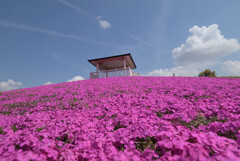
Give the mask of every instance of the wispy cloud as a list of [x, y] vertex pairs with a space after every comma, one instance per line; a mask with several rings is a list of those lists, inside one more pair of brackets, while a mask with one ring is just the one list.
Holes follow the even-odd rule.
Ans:
[[[102, 16], [96, 16], [93, 14], [73, 4], [68, 2], [65, 0], [56, 0], [60, 3], [72, 9], [77, 12], [81, 13], [81, 14], [94, 20], [98, 21], [99, 26], [104, 29], [110, 28], [111, 27], [111, 23], [109, 21], [105, 20], [102, 19]], [[158, 47], [152, 43], [142, 39], [142, 38], [139, 37], [131, 33], [126, 31], [121, 31], [127, 34], [128, 36], [137, 41], [145, 45], [159, 49], [158, 48], [160, 47]], [[165, 12], [167, 12], [165, 8], [164, 7], [164, 13], [162, 14], [166, 14]]]
[[154, 48], [159, 48], [157, 46], [152, 43], [145, 40], [129, 32], [125, 31], [124, 31], [128, 36], [137, 41], [143, 44]]
[[47, 54], [52, 57], [54, 59], [64, 64], [77, 70], [78, 70], [78, 71], [83, 69], [81, 66], [77, 65], [72, 62], [68, 60], [64, 57], [59, 54], [53, 53], [52, 52]]
[[97, 21], [100, 27], [104, 29], [110, 28], [111, 26], [110, 22], [106, 20], [102, 20], [102, 17], [100, 16], [96, 16], [93, 14], [75, 5], [64, 0], [56, 0], [63, 5], [64, 5], [70, 8], [79, 13], [80, 13], [85, 16]]
[[44, 29], [43, 29], [39, 27], [32, 26], [20, 23], [13, 22], [4, 20], [0, 20], [0, 25], [1, 27], [10, 28], [18, 29], [27, 31], [40, 33], [48, 35], [56, 36], [70, 39], [80, 41], [87, 43], [89, 43], [97, 45], [113, 47], [121, 47], [118, 45], [116, 45], [104, 42], [100, 42], [92, 40], [85, 39], [79, 36], [76, 36], [68, 34], [60, 33], [55, 31]]
[[57, 0], [58, 2], [76, 11], [88, 17], [93, 19], [97, 19], [97, 17], [89, 12], [88, 13], [85, 9], [84, 11], [83, 9], [64, 0]]
[[153, 41], [156, 42], [158, 42], [158, 44], [162, 44], [166, 36], [166, 31], [168, 23], [167, 22], [169, 16], [173, 13], [175, 9], [175, 5], [174, 0], [162, 0], [160, 1], [156, 1], [161, 4], [160, 5], [159, 13], [156, 18], [154, 22], [151, 25], [150, 30], [149, 30]]

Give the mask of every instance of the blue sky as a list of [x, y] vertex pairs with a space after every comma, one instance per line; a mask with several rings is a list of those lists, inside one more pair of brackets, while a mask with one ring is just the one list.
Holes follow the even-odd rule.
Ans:
[[137, 66], [135, 71], [139, 72], [143, 75], [156, 76], [169, 76], [174, 73], [178, 76], [197, 76], [199, 72], [207, 68], [215, 70], [219, 76], [224, 75], [240, 75], [240, 23], [239, 18], [240, 12], [239, 8], [240, 4], [240, 0], [233, 0], [229, 1], [223, 0], [203, 0], [199, 1], [183, 0], [153, 0], [149, 1], [143, 0], [123, 0], [119, 1], [103, 0], [20, 0], [0, 0], [0, 91], [38, 86], [48, 83], [56, 83], [89, 78], [89, 72], [96, 70], [87, 60], [89, 59], [122, 54], [131, 53]]

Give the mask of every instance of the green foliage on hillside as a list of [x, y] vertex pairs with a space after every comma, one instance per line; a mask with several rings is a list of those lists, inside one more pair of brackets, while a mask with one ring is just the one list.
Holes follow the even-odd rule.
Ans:
[[216, 77], [216, 72], [214, 71], [209, 70], [211, 69], [206, 69], [206, 70], [200, 73], [199, 72], [199, 77]]

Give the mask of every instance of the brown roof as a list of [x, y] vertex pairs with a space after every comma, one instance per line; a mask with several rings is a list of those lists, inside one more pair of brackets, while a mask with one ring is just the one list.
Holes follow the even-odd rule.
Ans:
[[132, 70], [133, 69], [137, 68], [136, 67], [136, 65], [130, 53], [127, 54], [117, 55], [114, 56], [99, 58], [87, 60], [93, 65], [96, 66], [97, 63], [99, 63], [99, 69], [108, 70], [108, 69], [121, 68], [123, 67], [123, 62], [122, 64], [123, 58], [127, 58], [126, 59], [127, 66], [130, 66]]

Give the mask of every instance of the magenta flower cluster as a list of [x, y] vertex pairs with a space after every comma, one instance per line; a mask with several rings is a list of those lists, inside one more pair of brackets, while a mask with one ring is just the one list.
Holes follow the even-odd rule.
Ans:
[[138, 161], [142, 160], [177, 161], [214, 160], [219, 161], [240, 160], [240, 79], [222, 78], [170, 77], [117, 77], [113, 78], [104, 78], [49, 85], [0, 93], [0, 160], [37, 160], [41, 161], [48, 160], [94, 160]]

